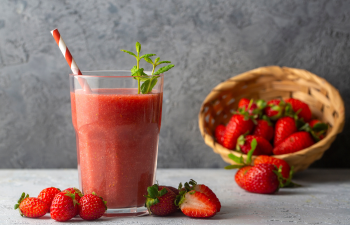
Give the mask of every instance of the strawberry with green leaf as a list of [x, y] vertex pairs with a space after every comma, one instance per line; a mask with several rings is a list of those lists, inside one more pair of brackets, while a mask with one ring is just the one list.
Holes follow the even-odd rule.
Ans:
[[30, 197], [23, 192], [20, 198], [17, 203], [16, 205], [15, 203], [14, 210], [19, 209], [21, 217], [22, 216], [24, 216], [32, 218], [36, 218], [44, 216], [48, 211], [48, 207], [49, 208], [48, 204], [38, 198]]
[[251, 143], [252, 143], [254, 139], [257, 143], [255, 150], [253, 155], [271, 155], [272, 153], [273, 148], [269, 142], [265, 139], [263, 137], [252, 135], [242, 135], [238, 138], [237, 142], [237, 146], [236, 147], [237, 151], [244, 152], [242, 153], [247, 154], [251, 149]]
[[267, 102], [267, 106], [264, 110], [265, 115], [272, 120], [275, 121], [282, 117], [284, 115], [284, 111], [286, 103], [282, 100], [278, 99], [272, 99]]
[[248, 152], [246, 161], [244, 162], [243, 156], [238, 157], [233, 154], [228, 155], [230, 159], [237, 163], [236, 165], [230, 165], [225, 167], [225, 169], [232, 169], [239, 168], [235, 176], [235, 180], [238, 185], [245, 190], [254, 193], [269, 194], [277, 192], [280, 187], [284, 187], [285, 179], [278, 168], [274, 165], [266, 163], [261, 164], [257, 165], [251, 166], [252, 156], [257, 146], [257, 142], [254, 138], [251, 144], [251, 150]]
[[315, 119], [313, 120], [312, 120], [308, 123], [305, 124], [300, 130], [301, 130], [309, 132], [315, 141], [316, 142], [317, 142], [323, 139], [325, 136], [328, 129], [328, 125], [327, 124], [320, 121], [320, 120]]
[[[141, 48], [141, 44], [137, 41], [135, 45], [136, 50], [136, 54], [130, 51], [124, 50], [122, 49], [121, 51], [125, 52], [135, 57], [137, 61], [137, 63], [131, 70], [131, 76], [133, 76], [138, 82], [138, 94], [143, 93], [141, 94], [146, 94], [150, 92], [157, 82], [158, 75], [167, 71], [174, 67], [174, 65], [172, 64], [165, 66], [161, 68], [156, 72], [154, 72], [155, 68], [159, 65], [165, 63], [172, 63], [169, 61], [160, 61], [159, 63], [159, 57], [155, 59], [154, 63], [150, 58], [151, 57], [157, 55], [152, 53], [151, 54], [147, 54], [140, 56]], [[143, 68], [140, 68], [140, 60], [143, 59], [147, 62], [152, 64], [153, 65], [152, 76], [149, 76], [145, 73]], [[141, 81], [143, 81], [143, 83], [141, 86]]]
[[165, 186], [160, 186], [156, 184], [154, 184], [154, 185], [147, 188], [147, 190], [148, 194], [144, 197], [146, 197], [146, 202], [145, 204], [150, 214], [153, 214], [159, 216], [166, 216], [173, 213], [177, 211], [177, 207], [174, 203], [176, 196], [176, 195], [172, 190]]

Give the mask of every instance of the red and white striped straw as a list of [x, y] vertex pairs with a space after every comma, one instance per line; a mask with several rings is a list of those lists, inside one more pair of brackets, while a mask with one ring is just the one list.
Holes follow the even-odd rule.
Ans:
[[[61, 36], [57, 28], [51, 31], [51, 32], [55, 40], [67, 62], [71, 69], [73, 73], [73, 74], [82, 75], [82, 74], [76, 63], [69, 50]], [[91, 92], [91, 90], [87, 83], [86, 84], [85, 79], [77, 79], [84, 90], [85, 91]], [[86, 91], [85, 89], [86, 87]]]

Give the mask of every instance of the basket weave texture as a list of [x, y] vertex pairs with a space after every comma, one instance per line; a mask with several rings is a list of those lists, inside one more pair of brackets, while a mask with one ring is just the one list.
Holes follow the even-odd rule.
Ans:
[[312, 162], [321, 158], [323, 154], [330, 146], [335, 139], [337, 134], [341, 132], [344, 126], [345, 114], [343, 101], [338, 91], [324, 79], [306, 70], [293, 68], [273, 66], [262, 67], [237, 75], [218, 85], [211, 91], [202, 104], [199, 115], [199, 127], [203, 138], [206, 144], [212, 148], [215, 153], [220, 154], [223, 160], [230, 164], [237, 164], [228, 157], [229, 152], [239, 157], [242, 155], [245, 160], [247, 155], [227, 149], [215, 141], [214, 134], [216, 126], [220, 124], [227, 124], [232, 115], [232, 110], [237, 109], [238, 102], [241, 98], [269, 100], [279, 98], [286, 99], [292, 97], [303, 101], [308, 104], [312, 112], [314, 118], [320, 119], [322, 122], [327, 123], [329, 127], [326, 137], [322, 140], [311, 146], [298, 152], [281, 155], [274, 155], [273, 157], [283, 159], [293, 166], [295, 172], [303, 170], [309, 167]]

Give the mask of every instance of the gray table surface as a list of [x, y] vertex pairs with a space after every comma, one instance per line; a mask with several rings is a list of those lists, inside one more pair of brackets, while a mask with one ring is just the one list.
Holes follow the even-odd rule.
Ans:
[[[103, 217], [96, 221], [89, 222], [81, 220], [81, 218], [74, 218], [64, 224], [194, 224], [343, 224], [350, 225], [350, 170], [335, 170], [311, 169], [296, 174], [295, 181], [303, 185], [303, 187], [292, 189], [281, 189], [277, 194], [265, 195], [249, 193], [239, 188], [233, 178], [237, 170], [209, 169], [157, 169], [157, 180], [162, 184], [177, 186], [179, 182], [187, 182], [191, 177], [199, 183], [207, 184], [216, 193], [222, 204], [221, 212], [211, 219], [194, 219], [185, 216], [180, 212], [167, 217], [146, 216], [142, 217]], [[59, 224], [51, 219], [49, 214], [37, 219], [23, 218], [12, 208], [24, 190], [32, 196], [37, 196], [42, 189], [51, 186], [55, 186], [63, 189], [78, 185], [78, 179], [77, 170], [69, 169], [55, 170], [0, 170], [0, 224]]]

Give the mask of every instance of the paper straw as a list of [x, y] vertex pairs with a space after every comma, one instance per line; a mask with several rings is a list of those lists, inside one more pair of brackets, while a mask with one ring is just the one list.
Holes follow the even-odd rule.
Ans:
[[[73, 74], [82, 75], [82, 74], [76, 63], [69, 50], [61, 36], [57, 28], [51, 31], [51, 32], [60, 50], [65, 58], [73, 73]], [[91, 92], [91, 90], [85, 79], [81, 78], [78, 78], [78, 81], [84, 91]]]

